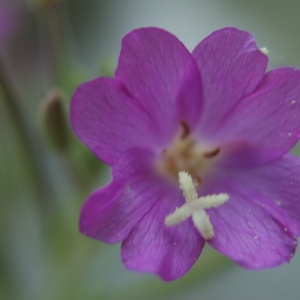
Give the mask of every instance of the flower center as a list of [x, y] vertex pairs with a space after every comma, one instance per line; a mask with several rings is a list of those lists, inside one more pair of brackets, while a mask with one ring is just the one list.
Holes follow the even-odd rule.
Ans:
[[181, 132], [178, 134], [169, 148], [164, 150], [158, 162], [158, 169], [160, 173], [169, 178], [176, 181], [177, 185], [179, 180], [179, 187], [183, 192], [185, 202], [172, 213], [166, 216], [164, 222], [166, 226], [176, 226], [190, 217], [194, 224], [205, 240], [210, 239], [214, 237], [214, 231], [213, 226], [210, 221], [209, 216], [204, 209], [216, 208], [228, 201], [230, 195], [223, 193], [198, 197], [197, 188], [200, 184], [203, 184], [203, 177], [216, 163], [219, 158], [221, 147], [206, 147], [198, 142], [190, 133], [190, 129], [187, 123], [183, 121], [181, 123]]
[[185, 121], [181, 121], [181, 130], [180, 134], [175, 137], [173, 144], [169, 148], [164, 150], [158, 163], [158, 170], [163, 174], [177, 182], [178, 178], [178, 174], [180, 171], [184, 171], [191, 175], [193, 179], [196, 184], [200, 184], [204, 175], [216, 160], [221, 150], [220, 147], [208, 148], [201, 145], [192, 137], [190, 133], [190, 129], [188, 125]]

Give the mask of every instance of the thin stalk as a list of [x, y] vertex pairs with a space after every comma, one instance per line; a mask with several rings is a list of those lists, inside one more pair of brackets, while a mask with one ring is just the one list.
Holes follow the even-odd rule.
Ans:
[[34, 129], [34, 126], [26, 119], [26, 115], [20, 107], [19, 102], [15, 94], [13, 86], [6, 72], [3, 62], [0, 57], [0, 89], [4, 97], [3, 98], [9, 115], [15, 128], [18, 137], [21, 143], [20, 144], [23, 148], [24, 153], [27, 159], [37, 195], [39, 205], [44, 212], [48, 211], [52, 194], [51, 183], [50, 178], [47, 173], [47, 169], [41, 153], [41, 148], [39, 145], [38, 136]]
[[57, 0], [48, 0], [42, 2], [36, 12], [38, 23], [38, 27], [40, 31], [40, 35], [41, 53], [40, 55], [45, 56], [45, 60], [49, 69], [51, 84], [55, 86], [61, 86], [62, 80], [62, 72], [64, 72], [67, 65], [68, 56], [66, 54], [66, 45], [68, 36], [65, 31], [64, 20], [64, 6], [63, 1]]

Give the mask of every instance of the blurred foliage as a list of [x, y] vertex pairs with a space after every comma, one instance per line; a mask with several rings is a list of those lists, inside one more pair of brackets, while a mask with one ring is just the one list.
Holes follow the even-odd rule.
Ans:
[[[79, 29], [89, 17], [89, 9], [93, 9], [93, 5], [87, 5], [81, 1], [62, 1], [46, 0], [22, 2], [18, 1], [12, 2], [0, 0], [0, 9], [16, 10], [11, 16], [10, 23], [17, 29], [10, 32], [11, 36], [3, 42], [0, 64], [0, 123], [1, 153], [0, 157], [1, 173], [1, 193], [2, 207], [0, 215], [3, 226], [0, 230], [1, 245], [0, 250], [0, 299], [101, 299], [118, 299], [127, 295], [127, 299], [131, 299], [135, 295], [146, 295], [149, 299], [160, 294], [166, 296], [166, 285], [158, 279], [151, 276], [140, 277], [132, 272], [128, 278], [123, 278], [125, 271], [119, 279], [116, 273], [124, 269], [116, 252], [118, 245], [113, 247], [115, 256], [106, 261], [111, 247], [90, 240], [80, 235], [77, 228], [78, 214], [83, 200], [93, 188], [108, 180], [108, 168], [102, 163], [82, 144], [73, 136], [68, 123], [68, 114], [69, 100], [74, 90], [80, 83], [100, 74], [108, 76], [113, 74], [113, 68], [107, 63], [99, 62], [98, 72], [89, 70], [82, 64], [74, 45], [72, 26]], [[201, 268], [206, 268], [209, 274], [223, 261], [222, 257], [207, 253], [207, 261], [201, 264]], [[182, 282], [170, 284], [170, 292], [199, 280], [195, 269]], [[76, 23], [68, 22], [75, 17]]]

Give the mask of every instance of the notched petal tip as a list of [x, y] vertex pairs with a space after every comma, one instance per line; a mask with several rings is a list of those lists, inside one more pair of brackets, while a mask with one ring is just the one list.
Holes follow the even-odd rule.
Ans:
[[180, 121], [187, 119], [191, 127], [195, 125], [198, 121], [202, 108], [203, 97], [201, 76], [196, 63], [191, 54], [181, 41], [176, 37], [167, 31], [157, 28], [152, 27], [137, 29], [131, 32], [122, 39], [122, 47], [116, 72], [116, 76], [129, 90], [131, 95], [140, 101], [149, 113], [159, 128], [159, 134], [163, 134], [166, 140], [170, 138], [175, 132]]
[[254, 40], [253, 36], [247, 32], [233, 28], [225, 28], [214, 32], [198, 44], [193, 51], [192, 54], [196, 61], [202, 76], [205, 106], [199, 127], [199, 134], [209, 140], [216, 137], [215, 135], [223, 128], [224, 120], [230, 119], [229, 116], [232, 115], [233, 109], [245, 96], [251, 94], [262, 80], [267, 67], [268, 57], [261, 52]]

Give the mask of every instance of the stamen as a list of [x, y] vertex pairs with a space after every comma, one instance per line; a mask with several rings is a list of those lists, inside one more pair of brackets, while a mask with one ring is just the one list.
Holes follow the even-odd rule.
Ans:
[[184, 121], [182, 120], [180, 123], [183, 129], [182, 136], [181, 134], [181, 139], [184, 139], [189, 135], [190, 131], [189, 125]]
[[209, 216], [204, 210], [210, 208], [215, 208], [223, 204], [229, 200], [229, 195], [224, 193], [210, 195], [198, 198], [196, 187], [191, 176], [186, 172], [182, 171], [178, 173], [179, 179], [179, 184], [180, 188], [183, 192], [186, 203], [181, 206], [180, 208], [176, 208], [175, 212], [169, 215], [167, 215], [164, 222], [166, 226], [172, 226], [177, 225], [191, 217], [195, 226], [199, 231], [205, 240], [210, 239], [214, 236], [214, 230], [209, 218]]
[[219, 148], [217, 148], [212, 151], [203, 153], [203, 156], [206, 158], [210, 158], [214, 157], [218, 155], [221, 149]]

